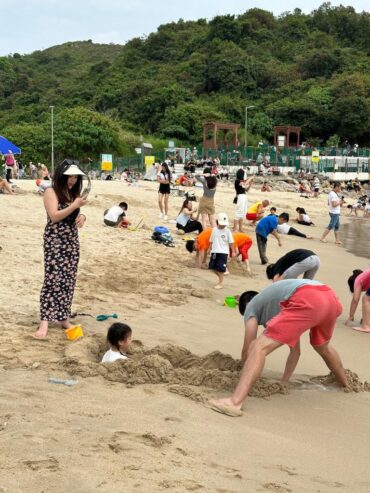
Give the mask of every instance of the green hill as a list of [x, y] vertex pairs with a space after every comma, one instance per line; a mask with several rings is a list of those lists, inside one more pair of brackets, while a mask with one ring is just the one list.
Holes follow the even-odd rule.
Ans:
[[348, 139], [361, 145], [370, 145], [370, 16], [368, 12], [358, 13], [351, 7], [334, 7], [325, 2], [319, 9], [307, 15], [297, 9], [277, 17], [264, 10], [252, 9], [239, 16], [218, 16], [208, 22], [203, 19], [187, 22], [181, 21], [160, 26], [157, 31], [144, 38], [135, 38], [124, 46], [95, 44], [90, 41], [68, 43], [24, 56], [18, 54], [0, 58], [0, 133], [12, 137], [34, 160], [49, 153], [50, 104], [55, 106], [56, 148], [60, 155], [70, 152], [77, 156], [96, 155], [101, 151], [121, 153], [131, 151], [141, 134], [164, 138], [173, 137], [192, 144], [200, 142], [202, 134], [202, 122], [207, 119], [233, 121], [244, 124], [244, 106], [254, 105], [249, 121], [252, 142], [260, 138], [271, 139], [272, 126], [276, 124], [302, 125], [304, 139], [317, 143], [324, 142], [335, 134], [342, 141]]

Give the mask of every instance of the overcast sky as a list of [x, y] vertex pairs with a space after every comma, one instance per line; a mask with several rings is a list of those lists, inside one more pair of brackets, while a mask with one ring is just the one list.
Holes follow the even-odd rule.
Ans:
[[[193, 20], [200, 18], [210, 19], [219, 14], [240, 14], [251, 8], [256, 7], [271, 11], [276, 15], [299, 8], [308, 13], [320, 6], [324, 1], [310, 0], [257, 0], [253, 2], [240, 0], [80, 0], [0, 0], [0, 17], [1, 21], [0, 40], [0, 56], [15, 53], [27, 53], [69, 41], [92, 39], [94, 42], [123, 44], [134, 36], [143, 36], [155, 31], [159, 25], [180, 19]], [[359, 12], [369, 9], [369, 0], [357, 0], [338, 2], [334, 0], [331, 5], [351, 5]]]

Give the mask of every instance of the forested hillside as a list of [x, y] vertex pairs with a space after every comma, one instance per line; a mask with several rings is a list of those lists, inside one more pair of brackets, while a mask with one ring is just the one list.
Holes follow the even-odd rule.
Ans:
[[90, 41], [69, 43], [23, 56], [17, 54], [0, 58], [0, 133], [14, 139], [34, 159], [48, 154], [50, 142], [50, 105], [55, 105], [56, 151], [78, 156], [95, 155], [102, 151], [120, 153], [132, 152], [140, 134], [152, 135], [158, 138], [175, 138], [193, 145], [201, 140], [202, 123], [206, 118], [244, 123], [245, 105], [255, 105], [248, 116], [252, 142], [260, 138], [270, 140], [272, 127], [276, 124], [302, 125], [304, 139], [317, 143], [324, 142], [334, 135], [364, 145], [370, 145], [370, 13], [356, 13], [352, 7], [333, 7], [327, 2], [307, 16], [299, 10], [275, 17], [267, 11], [252, 9], [239, 16], [219, 16], [209, 21], [203, 20], [165, 24], [146, 38], [135, 38], [123, 46], [94, 44]]

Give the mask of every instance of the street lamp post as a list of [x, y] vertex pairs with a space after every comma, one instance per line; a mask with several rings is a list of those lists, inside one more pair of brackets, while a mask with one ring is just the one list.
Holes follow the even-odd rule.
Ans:
[[250, 109], [256, 107], [252, 105], [250, 106], [246, 106], [245, 109], [245, 140], [244, 144], [245, 146], [245, 150], [247, 150], [248, 142], [247, 132], [248, 128], [248, 109]]
[[54, 110], [54, 106], [50, 106], [51, 112], [51, 167], [52, 177], [54, 174]]

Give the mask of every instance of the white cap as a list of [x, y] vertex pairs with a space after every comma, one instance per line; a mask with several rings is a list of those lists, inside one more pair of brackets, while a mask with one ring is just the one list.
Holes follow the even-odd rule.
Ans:
[[85, 174], [77, 165], [73, 164], [71, 164], [63, 174], [66, 175], [73, 176], [77, 175], [81, 175], [85, 176]]
[[229, 226], [229, 220], [227, 214], [222, 212], [217, 215], [217, 223], [222, 226]]

